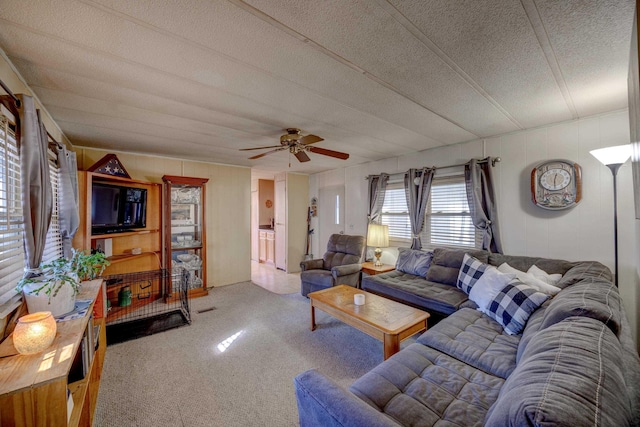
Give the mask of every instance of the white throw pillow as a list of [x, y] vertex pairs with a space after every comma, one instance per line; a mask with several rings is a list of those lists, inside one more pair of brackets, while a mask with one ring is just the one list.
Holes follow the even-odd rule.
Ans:
[[561, 289], [555, 286], [551, 285], [530, 273], [521, 271], [516, 269], [505, 262], [498, 267], [498, 270], [503, 273], [515, 274], [518, 279], [523, 283], [533, 288], [537, 291], [553, 296], [557, 294]]
[[488, 266], [488, 267], [479, 279], [476, 281], [469, 294], [469, 299], [476, 303], [478, 306], [478, 310], [485, 313], [490, 303], [507, 284], [517, 277], [515, 274], [507, 274], [501, 273], [498, 269], [493, 266]]
[[532, 265], [527, 273], [532, 275], [550, 285], [554, 286], [559, 282], [562, 277], [562, 274], [549, 274], [535, 265]]

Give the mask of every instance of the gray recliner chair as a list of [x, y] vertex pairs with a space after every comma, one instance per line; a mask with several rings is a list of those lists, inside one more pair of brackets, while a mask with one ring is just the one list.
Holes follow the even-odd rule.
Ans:
[[359, 285], [361, 266], [366, 246], [365, 237], [336, 234], [332, 234], [329, 239], [327, 246], [327, 250], [322, 259], [314, 259], [301, 262], [301, 294], [306, 297], [308, 293], [342, 284], [346, 284], [355, 287]]

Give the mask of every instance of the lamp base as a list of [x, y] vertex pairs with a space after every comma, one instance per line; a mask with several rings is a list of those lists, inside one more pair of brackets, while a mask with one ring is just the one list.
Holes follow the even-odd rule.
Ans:
[[383, 264], [380, 259], [382, 252], [383, 251], [379, 248], [376, 248], [374, 252], [374, 253], [376, 260], [374, 263], [374, 266], [379, 267], [383, 265]]

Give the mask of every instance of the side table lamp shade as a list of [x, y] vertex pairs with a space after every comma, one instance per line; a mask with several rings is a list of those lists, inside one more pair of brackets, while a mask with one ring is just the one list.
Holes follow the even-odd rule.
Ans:
[[593, 156], [610, 169], [613, 176], [613, 192], [614, 214], [614, 240], [615, 280], [615, 286], [618, 287], [618, 244], [617, 221], [617, 173], [620, 168], [629, 158], [632, 152], [632, 148], [630, 144], [615, 146], [589, 151]]
[[375, 254], [376, 260], [374, 264], [376, 266], [381, 266], [383, 265], [380, 259], [382, 251], [381, 248], [389, 246], [389, 238], [388, 225], [373, 224], [369, 224], [368, 227], [367, 241], [367, 245], [372, 247], [376, 247], [374, 254]]
[[19, 318], [13, 333], [13, 340], [14, 346], [19, 353], [25, 355], [38, 353], [47, 348], [51, 345], [56, 335], [57, 326], [55, 320], [50, 312], [36, 312]]

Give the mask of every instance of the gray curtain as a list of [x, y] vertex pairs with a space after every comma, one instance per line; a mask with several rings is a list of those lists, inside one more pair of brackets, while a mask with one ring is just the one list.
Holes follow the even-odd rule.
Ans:
[[17, 96], [20, 100], [20, 107], [14, 107], [18, 121], [16, 136], [19, 147], [21, 170], [22, 201], [24, 224], [25, 275], [30, 276], [36, 272], [41, 261], [46, 241], [46, 237], [51, 218], [53, 199], [49, 173], [49, 167], [47, 153], [48, 144], [46, 130], [35, 107], [33, 98], [26, 95], [18, 94]]
[[407, 203], [409, 210], [409, 214], [412, 236], [412, 240], [411, 249], [421, 249], [421, 240], [420, 236], [424, 223], [427, 203], [434, 174], [434, 169], [424, 168], [422, 169], [411, 169], [404, 175], [404, 184]]
[[369, 176], [368, 202], [369, 201], [367, 219], [368, 217], [368, 223], [379, 223], [381, 211], [383, 205], [387, 183], [389, 178], [389, 174], [382, 174]]
[[57, 154], [59, 169], [59, 186], [58, 190], [59, 206], [58, 206], [60, 230], [63, 246], [64, 256], [68, 258], [71, 256], [72, 239], [78, 229], [80, 218], [79, 219], [78, 202], [77, 169], [76, 153], [69, 151], [63, 146], [57, 148]]
[[502, 245], [499, 230], [497, 207], [493, 180], [491, 170], [491, 158], [489, 157], [480, 161], [474, 159], [465, 165], [465, 173], [466, 191], [472, 219], [474, 226], [478, 229], [482, 230], [483, 236], [482, 249], [488, 250], [492, 252], [503, 253]]

